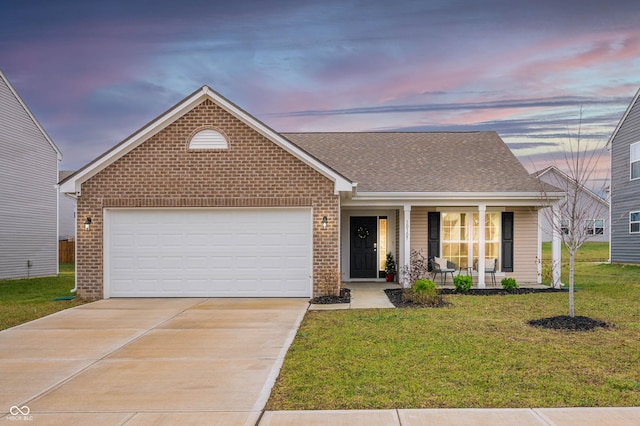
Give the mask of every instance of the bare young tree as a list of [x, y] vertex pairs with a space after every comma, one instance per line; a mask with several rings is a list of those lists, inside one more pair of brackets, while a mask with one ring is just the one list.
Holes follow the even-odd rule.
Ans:
[[[542, 179], [542, 172], [537, 172], [540, 182], [540, 193], [543, 200], [553, 207], [542, 210], [545, 218], [560, 238], [562, 244], [566, 247], [569, 257], [569, 316], [574, 318], [574, 290], [575, 258], [576, 254], [584, 242], [604, 232], [604, 223], [598, 223], [601, 219], [609, 216], [608, 204], [595, 191], [603, 194], [608, 186], [608, 180], [603, 178], [601, 187], [590, 189], [588, 185], [598, 181], [597, 174], [602, 163], [603, 158], [606, 154], [606, 146], [600, 142], [588, 143], [581, 136], [582, 116], [581, 110], [577, 135], [568, 142], [563, 154], [563, 158], [551, 173], [545, 173], [550, 177]], [[558, 189], [565, 193], [565, 198], [558, 202], [552, 200], [550, 194]]]

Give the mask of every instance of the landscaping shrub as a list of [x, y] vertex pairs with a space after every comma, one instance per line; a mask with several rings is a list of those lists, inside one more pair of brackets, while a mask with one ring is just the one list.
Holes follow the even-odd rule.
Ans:
[[422, 279], [415, 282], [411, 288], [404, 289], [403, 294], [403, 299], [417, 304], [426, 305], [440, 305], [442, 301], [434, 282], [430, 280], [426, 280]]
[[472, 285], [472, 279], [470, 276], [464, 275], [456, 275], [453, 280], [454, 286], [457, 292], [466, 293], [471, 289]]
[[505, 278], [501, 280], [502, 287], [506, 290], [518, 289], [518, 284], [514, 278]]

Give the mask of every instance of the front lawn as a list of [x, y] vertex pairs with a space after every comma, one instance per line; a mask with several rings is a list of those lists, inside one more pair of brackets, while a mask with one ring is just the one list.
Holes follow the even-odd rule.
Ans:
[[[540, 329], [527, 325], [528, 320], [568, 314], [568, 293], [558, 293], [478, 297], [457, 295], [445, 296], [451, 305], [445, 308], [327, 311], [308, 312], [290, 349], [267, 406], [267, 410], [326, 409], [486, 407], [639, 406], [640, 400], [640, 267], [590, 263], [603, 260], [603, 248], [592, 250], [585, 250], [586, 260], [576, 267], [576, 314], [608, 322], [612, 327], [586, 332], [571, 332]], [[569, 277], [565, 267], [563, 277]]]
[[82, 303], [78, 299], [70, 300], [54, 301], [55, 298], [73, 296], [70, 291], [74, 286], [74, 277], [75, 273], [73, 264], [60, 264], [58, 276], [13, 280], [0, 280], [0, 330], [12, 327]]

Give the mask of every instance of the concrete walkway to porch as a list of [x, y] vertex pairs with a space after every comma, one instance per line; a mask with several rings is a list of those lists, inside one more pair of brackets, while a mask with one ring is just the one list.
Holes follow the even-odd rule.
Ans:
[[324, 305], [320, 304], [311, 304], [308, 310], [330, 310], [353, 309], [388, 308], [395, 308], [383, 290], [393, 288], [400, 288], [400, 285], [396, 283], [380, 282], [350, 282], [341, 284], [343, 288], [349, 288], [351, 291], [351, 303], [329, 304]]

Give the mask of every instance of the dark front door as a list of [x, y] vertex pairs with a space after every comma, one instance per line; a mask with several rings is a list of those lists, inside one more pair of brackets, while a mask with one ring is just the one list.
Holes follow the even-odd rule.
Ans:
[[373, 217], [351, 217], [350, 224], [350, 278], [378, 278], [377, 255], [377, 217]]

